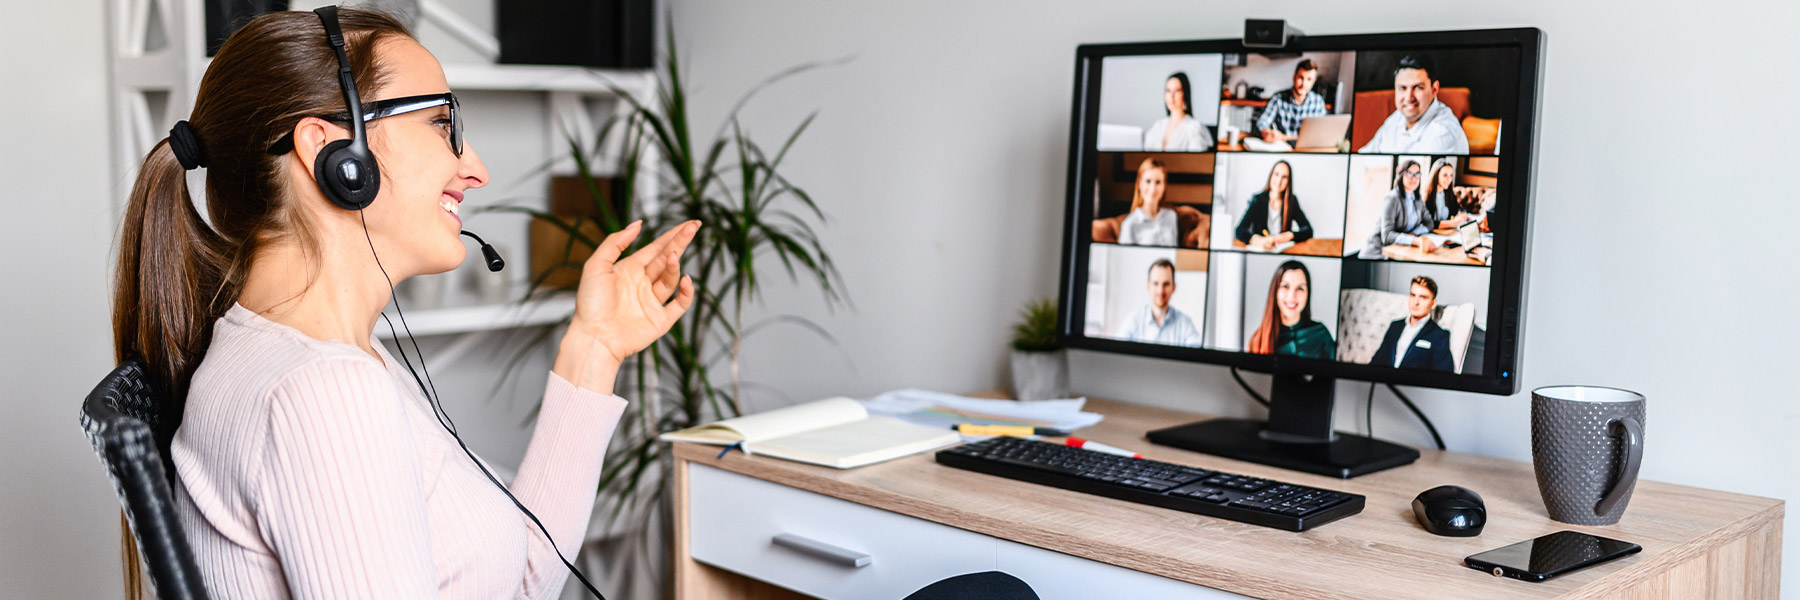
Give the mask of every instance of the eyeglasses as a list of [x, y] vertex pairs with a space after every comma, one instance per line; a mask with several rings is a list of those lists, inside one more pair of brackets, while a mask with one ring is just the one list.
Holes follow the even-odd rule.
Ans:
[[1403, 172], [1403, 177], [1414, 178], [1418, 178], [1422, 175], [1422, 171], [1408, 170]]
[[[453, 93], [432, 94], [395, 98], [364, 104], [363, 119], [364, 123], [387, 117], [443, 106], [447, 106], [449, 115], [449, 143], [454, 154], [460, 158], [463, 153], [463, 122], [460, 117], [459, 102]], [[281, 155], [292, 151], [294, 147], [292, 134], [290, 130], [271, 145], [267, 151], [270, 155]], [[333, 122], [349, 122], [349, 114], [339, 113], [318, 117]]]

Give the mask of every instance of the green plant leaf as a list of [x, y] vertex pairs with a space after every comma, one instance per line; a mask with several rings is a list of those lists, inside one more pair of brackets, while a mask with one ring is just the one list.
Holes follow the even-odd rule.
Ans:
[[1058, 311], [1056, 301], [1048, 297], [1028, 302], [1020, 312], [1020, 321], [1015, 325], [1012, 345], [1014, 349], [1026, 352], [1045, 352], [1059, 350], [1061, 346], [1057, 339], [1057, 317]]

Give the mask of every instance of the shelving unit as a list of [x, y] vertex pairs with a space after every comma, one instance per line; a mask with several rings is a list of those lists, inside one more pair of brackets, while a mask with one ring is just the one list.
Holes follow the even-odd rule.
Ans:
[[[449, 334], [471, 333], [514, 328], [532, 327], [556, 323], [572, 314], [574, 307], [574, 297], [564, 294], [521, 303], [485, 304], [445, 307], [407, 312], [406, 324], [413, 335], [419, 337]], [[376, 327], [377, 338], [392, 339], [384, 327]]]
[[[176, 122], [189, 114], [200, 81], [211, 61], [205, 54], [204, 0], [109, 0], [109, 32], [112, 37], [112, 70], [114, 160], [116, 181], [132, 182], [143, 158]], [[512, 92], [541, 95], [545, 104], [547, 141], [543, 156], [546, 162], [565, 154], [567, 137], [578, 139], [584, 147], [593, 147], [598, 121], [627, 114], [631, 107], [619, 97], [624, 93], [645, 102], [655, 94], [654, 76], [647, 71], [464, 62], [444, 63], [445, 76], [453, 91]], [[552, 323], [572, 312], [572, 298], [556, 297], [524, 304], [468, 305], [467, 298], [453, 294], [446, 301], [448, 308], [408, 311], [407, 321], [415, 336], [466, 334]], [[496, 57], [499, 43], [487, 32], [435, 0], [421, 0], [419, 28], [436, 27], [467, 48], [449, 54], [432, 47], [434, 54]], [[657, 182], [652, 169], [645, 168], [635, 185], [645, 199], [655, 199]], [[616, 142], [600, 149], [592, 164], [617, 164], [619, 147]], [[197, 204], [204, 204], [202, 181], [194, 174], [189, 183]], [[573, 162], [563, 158], [553, 165], [551, 173], [573, 174]], [[118, 191], [117, 215], [122, 215], [129, 185]], [[525, 256], [508, 256], [515, 265], [530, 264]], [[455, 341], [452, 346], [466, 346], [480, 336]], [[646, 154], [642, 164], [654, 164], [658, 157]], [[439, 356], [441, 362], [453, 360], [453, 356]]]

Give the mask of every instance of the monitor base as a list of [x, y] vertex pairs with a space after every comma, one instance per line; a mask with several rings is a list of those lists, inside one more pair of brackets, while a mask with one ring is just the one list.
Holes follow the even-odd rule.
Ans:
[[1329, 441], [1293, 443], [1272, 441], [1266, 437], [1267, 423], [1256, 420], [1219, 418], [1148, 432], [1147, 439], [1154, 443], [1239, 460], [1345, 479], [1411, 463], [1421, 456], [1416, 449], [1364, 436], [1338, 433]]

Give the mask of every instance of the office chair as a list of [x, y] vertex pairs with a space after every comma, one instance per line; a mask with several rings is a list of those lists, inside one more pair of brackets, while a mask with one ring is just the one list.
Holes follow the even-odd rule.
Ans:
[[173, 498], [154, 430], [158, 419], [145, 363], [133, 357], [112, 370], [87, 397], [81, 407], [80, 424], [112, 480], [156, 594], [160, 600], [208, 600], [191, 548], [174, 511]]
[[1014, 576], [996, 571], [987, 571], [960, 575], [936, 582], [907, 596], [902, 600], [1039, 600], [1039, 597], [1029, 585]]

